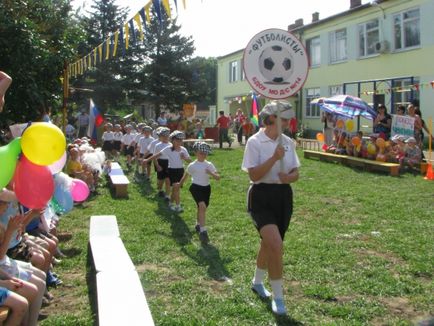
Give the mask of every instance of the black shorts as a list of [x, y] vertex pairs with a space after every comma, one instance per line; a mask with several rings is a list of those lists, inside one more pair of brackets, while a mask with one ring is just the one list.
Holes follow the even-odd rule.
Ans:
[[111, 151], [113, 149], [113, 145], [111, 141], [104, 141], [102, 148], [103, 151]]
[[192, 183], [189, 189], [189, 190], [193, 197], [197, 205], [201, 202], [205, 202], [206, 207], [208, 207], [211, 193], [211, 187], [210, 185], [206, 186], [202, 186]]
[[124, 155], [126, 155], [133, 156], [134, 154], [134, 146], [125, 146], [124, 149]]
[[158, 164], [162, 169], [161, 171], [157, 171], [157, 179], [159, 180], [163, 180], [169, 177], [168, 170], [168, 160], [166, 159], [157, 159]]
[[115, 141], [114, 140], [112, 149], [115, 150], [119, 151], [121, 148], [121, 141]]
[[168, 173], [170, 181], [171, 186], [172, 185], [175, 183], [179, 183], [182, 178], [184, 174], [184, 168], [168, 168]]
[[265, 225], [273, 224], [277, 226], [282, 239], [284, 239], [284, 235], [288, 228], [292, 214], [293, 208], [293, 197], [292, 190], [289, 184], [266, 184], [262, 183], [252, 185], [248, 191], [248, 210], [252, 218], [254, 224], [258, 231]]

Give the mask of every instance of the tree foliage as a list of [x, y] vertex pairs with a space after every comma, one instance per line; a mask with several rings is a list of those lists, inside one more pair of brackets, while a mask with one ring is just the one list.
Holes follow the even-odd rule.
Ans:
[[0, 69], [12, 76], [13, 82], [7, 94], [5, 108], [2, 114], [2, 122], [11, 121], [24, 121], [36, 119], [44, 107], [61, 103], [62, 85], [59, 78], [62, 74], [64, 63], [74, 53], [78, 43], [83, 37], [83, 33], [77, 26], [77, 20], [71, 13], [70, 0], [1, 0], [0, 5]]

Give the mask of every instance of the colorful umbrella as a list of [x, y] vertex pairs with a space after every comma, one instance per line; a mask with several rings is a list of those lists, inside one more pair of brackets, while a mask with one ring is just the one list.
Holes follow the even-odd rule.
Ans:
[[318, 104], [321, 109], [327, 112], [348, 118], [352, 119], [352, 118], [360, 116], [373, 121], [377, 114], [375, 110], [364, 101], [360, 98], [349, 95], [336, 95], [329, 98], [320, 98], [312, 101], [313, 104]]

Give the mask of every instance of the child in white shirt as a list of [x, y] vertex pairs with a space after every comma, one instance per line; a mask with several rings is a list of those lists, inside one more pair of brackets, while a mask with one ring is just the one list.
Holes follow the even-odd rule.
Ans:
[[207, 244], [209, 241], [207, 230], [205, 226], [206, 212], [209, 202], [211, 192], [210, 181], [210, 176], [217, 180], [221, 179], [213, 163], [206, 160], [207, 156], [211, 151], [211, 146], [204, 142], [196, 142], [193, 146], [193, 148], [196, 152], [197, 159], [188, 165], [186, 172], [180, 182], [181, 187], [190, 174], [192, 178], [192, 183], [189, 189], [197, 205], [197, 219], [195, 229], [199, 234], [199, 238], [203, 244]]

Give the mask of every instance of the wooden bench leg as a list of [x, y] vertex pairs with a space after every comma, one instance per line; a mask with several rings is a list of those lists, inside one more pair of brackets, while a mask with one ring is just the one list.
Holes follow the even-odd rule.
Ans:
[[390, 175], [393, 176], [399, 176], [399, 166], [392, 166], [394, 167], [390, 167]]

